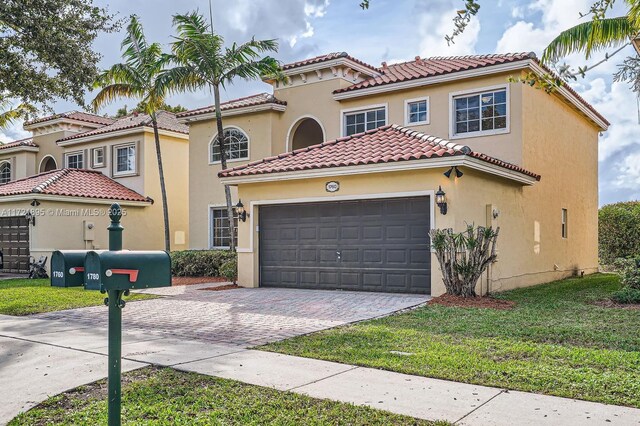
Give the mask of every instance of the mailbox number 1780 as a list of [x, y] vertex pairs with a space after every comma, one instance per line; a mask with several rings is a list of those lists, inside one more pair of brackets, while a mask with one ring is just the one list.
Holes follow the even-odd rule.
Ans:
[[88, 273], [87, 276], [88, 279], [91, 280], [99, 280], [99, 274], [97, 273]]

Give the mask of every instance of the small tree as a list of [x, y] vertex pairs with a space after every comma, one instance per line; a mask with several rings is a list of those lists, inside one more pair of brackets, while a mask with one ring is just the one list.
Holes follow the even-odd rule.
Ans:
[[469, 225], [465, 231], [456, 234], [452, 229], [434, 229], [430, 231], [431, 241], [443, 275], [443, 279], [447, 294], [466, 297], [472, 297], [476, 296], [475, 288], [478, 280], [491, 263], [497, 258], [496, 251], [496, 244], [499, 232], [499, 227], [495, 230], [491, 227], [486, 227]]

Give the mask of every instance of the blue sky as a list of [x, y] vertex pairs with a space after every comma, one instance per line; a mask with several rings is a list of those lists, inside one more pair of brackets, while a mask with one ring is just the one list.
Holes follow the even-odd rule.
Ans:
[[[334, 51], [345, 51], [358, 58], [375, 65], [413, 59], [417, 54], [423, 57], [530, 51], [538, 53], [562, 30], [581, 22], [578, 11], [587, 11], [593, 0], [480, 0], [481, 8], [478, 16], [454, 45], [448, 47], [442, 36], [452, 31], [452, 16], [463, 4], [463, 0], [372, 0], [371, 8], [366, 11], [359, 9], [359, 0], [212, 0], [215, 29], [229, 41], [244, 41], [254, 35], [258, 38], [276, 38], [280, 40], [278, 59], [287, 62]], [[640, 130], [637, 99], [625, 84], [612, 83], [611, 76], [617, 66], [613, 59], [572, 85], [612, 123], [610, 129], [600, 137], [600, 204], [640, 198]], [[94, 0], [120, 17], [126, 17], [133, 13], [140, 16], [149, 39], [168, 44], [172, 35], [171, 15], [198, 9], [208, 13], [208, 0], [109, 0]], [[101, 34], [94, 47], [103, 55], [102, 65], [106, 67], [120, 60], [119, 45], [123, 34]], [[248, 83], [240, 80], [226, 90], [224, 100], [270, 90], [270, 86], [258, 82]], [[176, 95], [170, 102], [193, 108], [210, 104], [211, 94], [204, 92]], [[5, 142], [30, 135], [21, 129], [21, 122], [0, 134], [0, 140]], [[71, 103], [59, 102], [54, 108], [59, 112], [79, 108]], [[587, 63], [577, 55], [566, 59], [567, 63], [577, 66]], [[112, 105], [103, 111], [111, 113], [124, 104], [135, 105], [135, 100]], [[620, 60], [634, 52], [629, 48], [618, 55]]]

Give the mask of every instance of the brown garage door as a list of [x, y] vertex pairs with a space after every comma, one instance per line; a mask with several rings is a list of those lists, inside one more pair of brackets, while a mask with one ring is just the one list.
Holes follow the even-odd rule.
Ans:
[[13, 217], [0, 217], [0, 250], [2, 250], [4, 263], [3, 271], [8, 272], [28, 272], [29, 266], [29, 228], [27, 220], [21, 216]]
[[332, 289], [430, 294], [431, 258], [428, 231], [430, 227], [430, 203], [428, 197], [401, 198], [262, 206], [260, 210], [260, 286], [319, 289]]

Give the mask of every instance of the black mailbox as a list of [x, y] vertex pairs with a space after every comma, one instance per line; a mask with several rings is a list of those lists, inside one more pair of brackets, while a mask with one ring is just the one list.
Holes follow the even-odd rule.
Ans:
[[51, 285], [58, 287], [78, 287], [83, 286], [85, 281], [84, 266], [85, 258], [88, 250], [66, 250], [62, 251], [58, 250], [53, 252], [51, 260]]
[[84, 274], [85, 278], [85, 288], [91, 290], [100, 290], [104, 291], [153, 288], [171, 286], [171, 262], [169, 254], [164, 251], [90, 251], [86, 254]]

